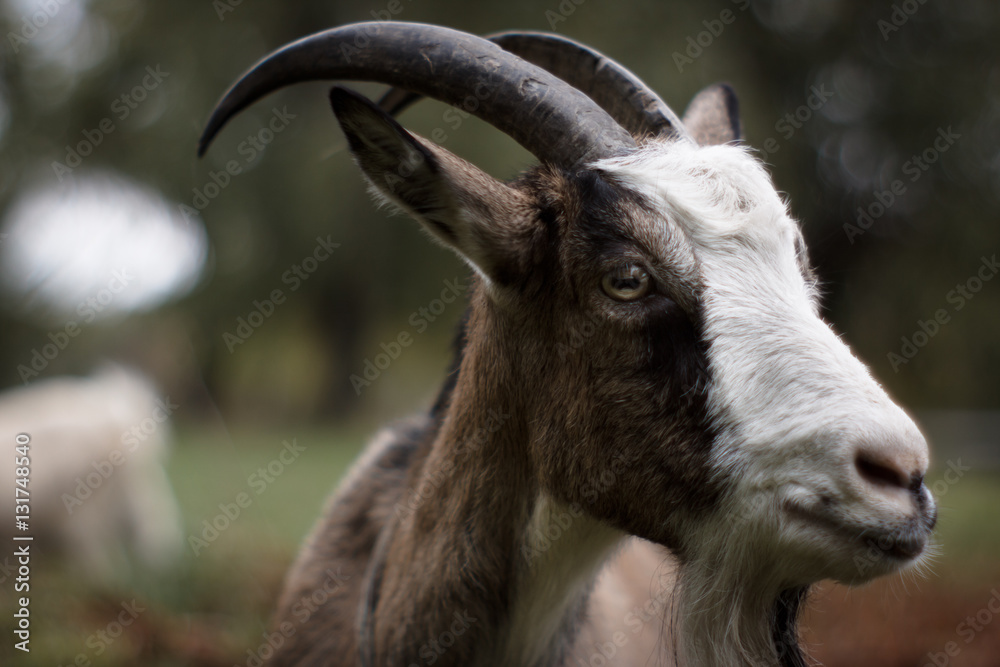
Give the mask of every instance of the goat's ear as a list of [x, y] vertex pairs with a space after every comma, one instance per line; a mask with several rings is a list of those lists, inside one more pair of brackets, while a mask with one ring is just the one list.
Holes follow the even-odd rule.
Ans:
[[490, 176], [476, 167], [438, 146], [411, 134], [370, 100], [345, 88], [335, 87], [331, 92], [331, 104], [357, 162], [378, 197], [390, 201], [417, 219], [436, 238], [452, 248], [490, 279], [505, 282], [519, 263], [518, 247], [525, 238], [523, 227], [531, 223], [530, 205], [525, 195]]
[[742, 139], [738, 100], [732, 88], [726, 84], [715, 84], [702, 90], [692, 99], [683, 116], [683, 123], [699, 145], [710, 145], [721, 144]]

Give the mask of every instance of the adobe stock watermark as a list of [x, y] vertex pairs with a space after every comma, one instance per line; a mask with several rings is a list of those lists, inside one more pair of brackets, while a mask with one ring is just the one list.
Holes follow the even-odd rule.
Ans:
[[440, 468], [421, 481], [415, 488], [408, 489], [405, 501], [397, 502], [394, 509], [395, 516], [402, 521], [411, 515], [433, 496], [443, 484], [445, 480], [453, 475], [463, 458], [478, 451], [487, 441], [491, 435], [499, 431], [506, 422], [510, 419], [511, 415], [488, 408], [486, 422], [475, 431], [471, 437], [460, 443], [460, 448], [456, 456], [445, 460]]
[[[635, 606], [625, 615], [623, 622], [633, 635], [639, 634], [647, 623], [654, 620], [662, 622], [668, 606], [674, 592], [672, 588], [667, 588], [654, 597], [649, 598], [642, 606]], [[626, 632], [619, 630], [611, 634], [606, 641], [594, 641], [593, 646], [593, 651], [587, 660], [577, 657], [571, 667], [609, 667], [615, 664], [616, 653], [629, 643], [631, 638]]]
[[558, 23], [565, 22], [576, 10], [576, 8], [584, 4], [586, 0], [561, 0], [556, 8], [546, 10], [544, 15], [549, 25], [551, 31], [556, 32]]
[[243, 163], [233, 158], [225, 163], [223, 170], [209, 172], [209, 179], [200, 187], [192, 188], [192, 198], [190, 204], [179, 204], [179, 210], [184, 219], [190, 221], [197, 220], [200, 212], [206, 209], [232, 181], [234, 177], [242, 173], [245, 166], [251, 164], [257, 157], [275, 138], [279, 134], [285, 130], [297, 116], [288, 112], [286, 105], [280, 110], [276, 107], [271, 108], [272, 115], [265, 125], [255, 133], [248, 135], [237, 147], [237, 153], [244, 157]]
[[[779, 133], [784, 140], [790, 140], [798, 130], [802, 129], [828, 101], [835, 96], [835, 92], [826, 89], [826, 84], [812, 85], [804, 103], [777, 120], [774, 125], [775, 131]], [[779, 151], [781, 146], [775, 137], [769, 137], [762, 142], [759, 154], [763, 161]]]
[[93, 129], [82, 130], [82, 139], [74, 146], [66, 145], [65, 162], [53, 161], [51, 167], [60, 182], [76, 168], [102, 144], [106, 136], [114, 132], [118, 123], [125, 121], [131, 114], [171, 73], [162, 71], [159, 64], [145, 67], [146, 74], [135, 86], [115, 99], [110, 106], [111, 115], [101, 119]]
[[[721, 36], [727, 26], [732, 24], [738, 16], [732, 9], [726, 8], [721, 11], [718, 18], [702, 21], [705, 30], [699, 32], [695, 35], [686, 37], [687, 45], [683, 53], [679, 51], [674, 51], [671, 56], [680, 73], [683, 73], [685, 67], [693, 63], [704, 54], [705, 50], [711, 47], [715, 40]], [[751, 0], [730, 0], [740, 12], [745, 11], [751, 6]]]
[[570, 354], [581, 349], [586, 343], [596, 332], [601, 324], [597, 317], [587, 314], [578, 326], [571, 326], [568, 332], [568, 337], [566, 342], [560, 341], [556, 344], [556, 351], [561, 361], [565, 361]]
[[[404, 8], [403, 0], [389, 0], [385, 9], [379, 10], [371, 10], [370, 13], [374, 20], [379, 21], [395, 20], [396, 16], [402, 12]], [[234, 12], [238, 7], [242, 5], [244, 0], [213, 0], [212, 6], [220, 22], [224, 22], [228, 14]], [[414, 0], [407, 0], [408, 3]]]
[[[493, 96], [493, 92], [485, 82], [479, 80], [475, 85], [470, 87], [470, 92], [464, 99], [447, 107], [442, 114], [441, 119], [444, 125], [433, 128], [426, 136], [439, 145], [444, 145], [449, 138], [446, 127], [453, 132], [457, 131], [468, 118], [485, 102]], [[383, 171], [382, 176], [383, 186], [391, 192], [395, 193], [399, 185], [403, 183], [416, 172], [417, 168], [423, 165], [425, 159], [422, 154], [411, 152], [399, 160], [394, 170]]]
[[942, 474], [941, 478], [928, 485], [929, 490], [931, 491], [935, 498], [939, 500], [947, 495], [951, 487], [958, 483], [964, 476], [968, 472], [973, 469], [969, 466], [964, 466], [961, 462], [961, 458], [947, 461], [947, 467]]
[[[236, 326], [233, 332], [223, 332], [222, 337], [229, 352], [233, 353], [236, 347], [245, 343], [264, 322], [276, 312], [277, 307], [285, 303], [288, 294], [281, 288], [275, 288], [264, 299], [254, 299], [252, 303], [253, 307], [246, 316], [236, 317]], [[341, 244], [332, 242], [330, 234], [326, 238], [316, 237], [316, 245], [311, 253], [293, 265], [281, 274], [281, 282], [289, 286], [288, 293], [297, 291], [305, 281], [310, 278]]]
[[[38, 377], [61, 352], [66, 349], [72, 339], [79, 335], [82, 330], [81, 324], [76, 320], [69, 320], [58, 330], [49, 332], [46, 337], [50, 340], [39, 348], [32, 348], [30, 361], [18, 365], [16, 369], [23, 383], [27, 384], [30, 379]], [[112, 277], [104, 288], [79, 303], [76, 310], [77, 314], [81, 316], [83, 324], [89, 324], [95, 320], [135, 278], [126, 267], [112, 272]]]
[[112, 449], [105, 458], [90, 463], [93, 470], [84, 476], [75, 477], [76, 486], [73, 494], [63, 493], [61, 499], [69, 515], [82, 505], [114, 474], [116, 470], [127, 462], [128, 455], [134, 453], [142, 442], [153, 436], [180, 405], [171, 402], [167, 395], [164, 399], [156, 399], [152, 413], [147, 417], [131, 426], [120, 438], [123, 449]]
[[99, 658], [114, 644], [146, 609], [138, 604], [137, 599], [133, 599], [129, 602], [121, 602], [121, 609], [111, 621], [102, 629], [98, 630], [87, 637], [85, 644], [91, 651], [91, 653], [83, 652], [77, 654], [69, 664], [81, 667], [87, 667], [93, 663], [90, 657]]
[[289, 607], [295, 622], [283, 621], [271, 632], [262, 633], [264, 641], [255, 648], [247, 649], [245, 667], [262, 667], [286, 641], [295, 635], [299, 627], [305, 625], [316, 611], [323, 607], [331, 597], [343, 588], [352, 577], [343, 573], [342, 568], [338, 567], [336, 572], [329, 568], [325, 569], [326, 579], [309, 593], [303, 595]]
[[[352, 374], [349, 378], [357, 396], [360, 395], [363, 388], [369, 387], [401, 355], [403, 350], [414, 343], [414, 337], [409, 330], [403, 330], [387, 343], [380, 343], [381, 352], [370, 358], [364, 360], [361, 374]], [[446, 309], [448, 305], [453, 303], [467, 290], [468, 285], [463, 284], [458, 277], [444, 281], [444, 288], [438, 297], [409, 315], [408, 322], [416, 335], [422, 334]]]
[[895, 3], [891, 6], [892, 10], [888, 19], [878, 19], [877, 26], [882, 36], [883, 40], [887, 42], [892, 34], [900, 30], [909, 20], [928, 0], [904, 0], [900, 3]]
[[[554, 511], [542, 525], [536, 525], [528, 531], [528, 539], [522, 544], [521, 553], [526, 562], [530, 563], [550, 550], [569, 530], [574, 522], [585, 514], [584, 506], [574, 501], [565, 508]], [[590, 506], [594, 505], [602, 495], [614, 486], [631, 461], [620, 454], [614, 457], [596, 480], [587, 483], [581, 490], [584, 503]]]
[[20, 25], [16, 33], [12, 31], [8, 32], [8, 41], [14, 54], [18, 54], [23, 46], [27, 44], [39, 34], [60, 11], [66, 5], [80, 0], [45, 0], [37, 3], [40, 8], [30, 15], [22, 15]]
[[224, 22], [227, 16], [226, 15], [235, 11], [237, 7], [243, 4], [243, 0], [213, 0], [212, 7], [216, 14], [220, 22]]
[[[850, 243], [854, 244], [856, 238], [862, 235], [895, 204], [898, 198], [907, 193], [907, 183], [902, 179], [895, 179], [886, 190], [873, 192], [875, 200], [866, 207], [857, 207], [857, 224], [845, 223], [843, 228]], [[917, 182], [961, 136], [952, 130], [952, 125], [945, 128], [938, 128], [938, 134], [933, 143], [919, 154], [915, 154], [901, 166], [901, 172], [908, 177], [909, 184]]]
[[365, 23], [357, 24], [353, 43], [345, 41], [341, 42], [339, 46], [340, 54], [347, 64], [362, 51], [368, 48], [372, 42], [372, 37], [377, 30], [378, 23], [389, 20], [395, 15], [403, 11], [403, 5], [396, 0], [390, 0], [385, 11], [372, 10], [371, 14], [375, 20]]
[[982, 256], [980, 265], [975, 273], [963, 282], [956, 284], [954, 288], [947, 293], [945, 298], [951, 308], [938, 308], [932, 317], [925, 320], [921, 319], [917, 320], [917, 329], [909, 336], [902, 336], [899, 351], [887, 353], [887, 358], [894, 372], [898, 373], [901, 367], [909, 363], [940, 331], [942, 327], [951, 321], [953, 314], [962, 310], [1000, 270], [1000, 264], [997, 260], [997, 254], [990, 257]]
[[307, 448], [297, 444], [297, 440], [293, 438], [291, 442], [283, 441], [281, 450], [276, 457], [247, 477], [246, 484], [253, 495], [246, 491], [238, 492], [231, 502], [218, 504], [220, 512], [210, 519], [202, 520], [200, 535], [189, 534], [188, 543], [196, 557], [218, 539], [224, 532], [230, 528], [243, 512], [253, 504], [254, 498], [264, 493], [283, 473], [287, 467], [296, 461]]
[[[449, 106], [442, 112], [441, 121], [453, 132], [457, 131], [462, 125], [479, 107], [483, 103], [492, 97], [493, 92], [485, 83], [480, 81], [472, 89], [471, 93], [464, 98], [461, 103]], [[435, 143], [442, 145], [449, 139], [449, 135], [445, 132], [445, 127], [440, 126], [431, 130], [428, 135]]]
[[[1000, 612], [1000, 589], [994, 587], [990, 592], [990, 597], [982, 608], [973, 615], [969, 615], [956, 626], [955, 632], [963, 641], [964, 646], [970, 644], [984, 631], [989, 627]], [[958, 656], [962, 651], [963, 645], [953, 641], [949, 641], [944, 646], [942, 651], [926, 653], [928, 661], [921, 667], [949, 667], [952, 663], [952, 659]]]
[[419, 667], [419, 665], [434, 665], [457, 641], [478, 619], [470, 615], [467, 609], [460, 612], [454, 612], [452, 622], [448, 628], [435, 638], [422, 645], [418, 651], [421, 663], [411, 663], [408, 667]]
[[[854, 557], [853, 563], [859, 574], [863, 574], [873, 567], [884, 562], [886, 555], [896, 547], [897, 539], [890, 535], [882, 535], [876, 539], [868, 538], [865, 542], [867, 549], [865, 553]], [[958, 483], [972, 468], [968, 466], [964, 466], [959, 458], [953, 461], [949, 460], [941, 478], [927, 486], [937, 501], [946, 496], [952, 486]]]
[[[387, 21], [394, 20], [404, 11], [405, 6], [402, 0], [389, 0], [384, 9], [378, 10], [371, 10], [370, 14], [375, 21]], [[408, 4], [414, 0], [407, 0]]]

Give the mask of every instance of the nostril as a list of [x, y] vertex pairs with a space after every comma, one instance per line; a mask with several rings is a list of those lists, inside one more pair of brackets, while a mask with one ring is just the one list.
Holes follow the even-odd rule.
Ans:
[[895, 468], [874, 460], [864, 453], [859, 453], [855, 462], [861, 477], [870, 483], [877, 486], [889, 486], [908, 490], [912, 488], [910, 476], [902, 473]]

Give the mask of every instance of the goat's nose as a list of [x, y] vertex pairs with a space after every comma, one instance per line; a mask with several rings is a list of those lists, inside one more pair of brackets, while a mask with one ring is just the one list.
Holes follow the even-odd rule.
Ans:
[[861, 450], [856, 454], [855, 465], [861, 478], [870, 484], [877, 487], [895, 487], [907, 489], [911, 486], [910, 474], [906, 471], [896, 462], [868, 451]]
[[867, 484], [883, 491], [903, 490], [917, 498], [922, 496], [923, 481], [926, 470], [926, 464], [910, 452], [891, 449], [886, 451], [870, 447], [862, 447], [857, 450], [854, 461], [858, 475]]

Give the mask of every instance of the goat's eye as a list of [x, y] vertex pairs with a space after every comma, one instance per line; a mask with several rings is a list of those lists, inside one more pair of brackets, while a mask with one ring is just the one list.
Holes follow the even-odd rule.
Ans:
[[626, 264], [612, 270], [605, 275], [602, 281], [602, 288], [609, 297], [621, 301], [634, 301], [646, 295], [650, 288], [650, 279], [647, 272], [634, 264]]

